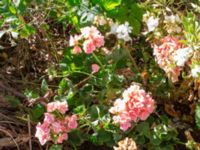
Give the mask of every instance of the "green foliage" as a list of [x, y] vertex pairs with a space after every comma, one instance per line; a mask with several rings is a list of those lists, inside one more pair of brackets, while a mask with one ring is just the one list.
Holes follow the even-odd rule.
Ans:
[[151, 150], [155, 149], [157, 150], [168, 149], [172, 150], [174, 149], [174, 145], [178, 142], [177, 134], [178, 135], [176, 130], [174, 126], [173, 127], [169, 121], [169, 120], [170, 119], [165, 116], [161, 116], [159, 123], [152, 128], [151, 125], [152, 124], [153, 124], [157, 121], [152, 117], [151, 117], [147, 120], [145, 122], [141, 122], [137, 124], [136, 128], [133, 133], [132, 136], [133, 139], [135, 139], [136, 143], [142, 146], [142, 145], [146, 145], [147, 148]]
[[24, 94], [27, 98], [31, 99], [35, 99], [40, 97], [39, 96], [38, 92], [34, 90], [26, 89], [24, 92]]
[[20, 105], [21, 103], [19, 99], [13, 96], [6, 96], [5, 99], [14, 107], [16, 107]]
[[47, 93], [46, 92], [48, 91], [48, 85], [45, 79], [43, 79], [41, 85], [41, 91], [43, 95]]
[[69, 142], [76, 146], [80, 146], [83, 142], [85, 138], [83, 135], [85, 134], [81, 133], [81, 131], [79, 130], [74, 130], [70, 132], [69, 135]]
[[49, 150], [62, 150], [62, 145], [52, 145]]
[[198, 103], [196, 107], [195, 114], [195, 119], [197, 127], [200, 128], [200, 104]]
[[26, 38], [35, 33], [36, 32], [35, 28], [31, 25], [27, 24], [25, 24], [23, 28], [20, 30], [20, 34], [22, 38]]
[[60, 81], [59, 85], [58, 94], [59, 95], [65, 94], [64, 93], [65, 91], [69, 89], [68, 81], [64, 78]]
[[39, 121], [40, 117], [42, 117], [45, 111], [45, 107], [43, 105], [39, 104], [38, 104], [32, 108], [30, 112], [30, 114], [31, 120], [35, 121]]
[[188, 15], [182, 19], [183, 25], [185, 32], [184, 32], [186, 40], [187, 40], [187, 43], [193, 47], [194, 45], [199, 44], [200, 34], [200, 25], [196, 18], [196, 16], [191, 12], [192, 13], [188, 13]]
[[107, 11], [109, 11], [115, 9], [116, 9], [116, 7], [120, 5], [122, 1], [123, 0], [101, 0], [99, 1]]
[[147, 138], [150, 138], [150, 130], [149, 123], [147, 122], [143, 122], [139, 124], [138, 124], [136, 128], [136, 131], [139, 132], [141, 132], [139, 133], [143, 135]]
[[25, 0], [17, 0], [13, 2], [14, 1], [8, 0], [2, 0], [0, 3], [0, 12], [2, 19], [0, 25], [0, 27], [3, 27], [9, 25], [9, 29], [6, 31], [13, 31], [19, 34], [21, 38], [27, 38], [31, 35], [36, 33], [36, 29], [31, 25], [33, 24], [26, 23], [24, 17], [27, 12], [28, 2]]
[[[149, 12], [152, 16], [159, 17], [159, 22], [162, 22], [166, 14], [172, 14], [176, 12], [181, 8], [173, 8], [178, 2], [165, 0], [147, 1], [143, 2], [135, 0], [58, 0], [54, 1], [50, 0], [18, 0], [14, 1], [10, 0], [1, 0], [0, 5], [0, 40], [6, 33], [17, 41], [19, 40], [12, 35], [19, 34], [19, 39], [26, 39], [31, 45], [32, 37], [43, 37], [38, 41], [45, 39], [45, 41], [41, 56], [46, 46], [48, 55], [53, 61], [48, 70], [49, 81], [46, 77], [42, 81], [38, 90], [25, 90], [24, 94], [31, 102], [44, 95], [51, 90], [53, 94], [46, 98], [49, 102], [54, 101], [67, 101], [70, 110], [64, 115], [76, 114], [78, 118], [78, 125], [77, 129], [71, 131], [68, 135], [68, 142], [75, 148], [79, 146], [87, 140], [97, 145], [105, 145], [111, 147], [126, 137], [133, 137], [140, 149], [159, 150], [173, 150], [175, 144], [180, 141], [177, 138], [178, 134], [174, 126], [166, 116], [161, 115], [149, 117], [147, 120], [143, 121], [132, 122], [132, 128], [125, 132], [121, 131], [118, 124], [113, 121], [112, 115], [109, 111], [116, 99], [121, 97], [122, 91], [134, 82], [138, 82], [145, 90], [149, 90], [155, 99], [166, 100], [176, 99], [173, 94], [182, 86], [182, 78], [173, 86], [169, 79], [165, 76], [165, 72], [156, 64], [152, 49], [152, 45], [159, 43], [159, 39], [168, 33], [159, 27], [156, 32], [144, 33], [140, 32], [146, 29], [147, 24], [142, 24], [144, 12]], [[80, 34], [80, 28], [93, 25], [95, 15], [97, 15], [111, 18], [116, 23], [123, 24], [127, 21], [133, 29], [131, 36], [132, 40], [127, 43], [108, 33], [110, 29], [110, 25], [98, 26], [99, 30], [105, 38], [105, 47], [102, 49], [95, 50], [93, 54], [86, 54], [83, 52], [76, 55], [72, 53], [74, 47], [67, 47], [69, 43], [69, 35]], [[182, 26], [179, 22], [180, 27], [183, 28], [184, 36], [180, 36], [183, 33], [171, 34], [181, 38], [185, 47], [199, 48], [200, 38], [200, 27], [197, 15], [187, 11], [187, 16], [182, 18]], [[29, 113], [32, 121], [36, 122], [40, 122], [46, 110], [44, 106], [40, 104], [36, 104], [30, 109]], [[12, 96], [7, 96], [6, 98], [14, 108], [21, 105], [20, 100]], [[200, 104], [196, 104], [195, 119], [197, 127], [200, 128]], [[98, 72], [92, 72], [91, 64], [98, 64], [100, 68]], [[62, 150], [62, 145], [52, 145], [49, 150]], [[65, 118], [57, 110], [52, 113], [61, 119]], [[187, 146], [192, 149], [195, 145], [195, 141], [188, 141]], [[181, 68], [184, 74], [188, 71], [188, 68]], [[29, 48], [30, 55], [39, 51], [33, 51]], [[194, 89], [190, 84], [186, 85], [188, 89]], [[191, 84], [196, 84], [196, 79], [192, 79]], [[48, 87], [48, 83], [57, 85]], [[184, 95], [179, 98], [188, 97]], [[122, 47], [127, 45], [127, 49]], [[144, 7], [149, 4], [152, 6]], [[61, 47], [63, 42], [65, 46]], [[197, 63], [193, 61], [192, 65]], [[154, 35], [156, 38], [151, 39]], [[155, 10], [151, 9], [155, 6]]]
[[[114, 16], [113, 14], [113, 18], [116, 14], [116, 17], [115, 18], [121, 23], [125, 23], [123, 22], [128, 21], [133, 28], [133, 34], [138, 35], [140, 32], [142, 19], [143, 15], [143, 11], [139, 4], [135, 2], [129, 3], [131, 2], [125, 1], [124, 2], [121, 6], [118, 11]], [[125, 17], [126, 16], [128, 17]]]

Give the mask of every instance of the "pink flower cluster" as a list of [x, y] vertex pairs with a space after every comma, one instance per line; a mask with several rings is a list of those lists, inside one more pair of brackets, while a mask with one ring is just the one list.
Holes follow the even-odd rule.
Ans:
[[161, 44], [159, 46], [155, 45], [154, 46], [154, 52], [155, 58], [160, 67], [166, 72], [168, 77], [174, 82], [178, 81], [178, 78], [180, 74], [181, 70], [181, 68], [180, 67], [176, 65], [176, 63], [173, 58], [173, 56], [177, 50], [183, 47], [183, 46], [178, 39], [173, 37], [167, 36], [161, 40]]
[[[81, 29], [81, 34], [79, 35], [71, 36], [69, 41], [69, 45], [74, 47], [73, 49], [73, 53], [76, 54], [81, 53], [83, 49], [86, 54], [89, 54], [93, 53], [94, 50], [103, 46], [105, 42], [104, 41], [104, 36], [101, 35], [101, 34], [96, 27], [92, 26], [90, 27], [85, 27]], [[82, 49], [81, 47], [82, 45]]]
[[136, 122], [140, 120], [146, 120], [150, 114], [154, 111], [154, 101], [150, 95], [148, 94], [142, 89], [137, 85], [133, 85], [123, 92], [123, 97], [122, 99], [118, 99], [114, 102], [114, 106], [110, 108], [109, 112], [113, 114], [115, 114], [114, 115], [113, 119], [115, 123], [119, 123], [120, 125], [120, 129], [122, 129], [124, 131], [131, 127], [131, 123], [132, 121]]
[[[54, 141], [54, 142], [59, 144], [68, 139], [68, 133], [72, 130], [76, 128], [77, 128], [77, 115], [67, 116], [64, 115], [68, 109], [68, 106], [66, 102], [62, 102], [56, 101], [58, 102], [52, 102], [47, 104], [47, 113], [45, 113], [45, 116], [42, 124], [40, 123], [37, 124], [36, 129], [36, 133], [35, 135], [39, 140], [41, 144], [42, 145], [43, 145], [48, 141]], [[57, 111], [61, 114], [58, 116], [56, 116], [54, 112]]]

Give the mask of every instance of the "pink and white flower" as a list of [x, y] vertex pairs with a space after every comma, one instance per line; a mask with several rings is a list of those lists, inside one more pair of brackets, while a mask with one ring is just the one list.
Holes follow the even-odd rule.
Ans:
[[120, 129], [122, 129], [124, 131], [131, 127], [131, 123], [132, 121], [136, 122], [140, 120], [146, 120], [150, 114], [154, 111], [154, 101], [151, 96], [142, 89], [137, 85], [133, 85], [123, 92], [123, 99], [118, 99], [114, 102], [114, 106], [110, 108], [109, 112], [113, 114], [115, 114], [114, 115], [113, 119], [115, 123], [119, 123], [120, 125]]
[[178, 81], [178, 78], [180, 74], [182, 68], [176, 65], [176, 61], [173, 58], [173, 57], [178, 49], [181, 49], [183, 46], [178, 39], [173, 37], [167, 36], [161, 40], [161, 44], [158, 46], [159, 45], [154, 45], [154, 51], [155, 59], [158, 64], [166, 73], [169, 78], [174, 82]]
[[84, 41], [83, 45], [83, 49], [86, 54], [92, 54], [93, 52], [96, 48], [94, 43], [92, 39], [91, 39]]
[[[81, 34], [79, 35], [71, 36], [69, 42], [69, 44], [70, 46], [74, 46], [72, 53], [75, 54], [81, 53], [81, 50], [83, 49], [86, 54], [90, 54], [92, 53], [98, 48], [102, 47], [105, 43], [104, 38], [96, 27], [92, 26], [91, 27], [87, 27], [81, 28]], [[80, 45], [82, 45], [82, 48], [81, 47]]]
[[[56, 101], [58, 102], [52, 102], [48, 104], [47, 105], [47, 113], [45, 113], [45, 116], [42, 124], [40, 123], [37, 124], [36, 128], [36, 132], [35, 136], [39, 139], [40, 143], [43, 145], [48, 141], [52, 141], [56, 143], [61, 144], [63, 141], [68, 139], [68, 133], [72, 130], [78, 127], [77, 119], [77, 115], [67, 116], [64, 115], [68, 109], [68, 106], [66, 102], [62, 102]], [[56, 110], [62, 113], [58, 116], [54, 113], [52, 113]]]
[[63, 143], [63, 141], [68, 139], [68, 134], [66, 133], [62, 133], [64, 134], [60, 134], [58, 137], [57, 142], [59, 144]]
[[36, 131], [35, 138], [36, 136], [39, 140], [42, 146], [43, 145], [48, 141], [51, 140], [50, 132], [49, 125], [47, 122], [42, 123], [44, 124], [38, 123], [36, 127]]
[[71, 130], [77, 128], [78, 124], [77, 123], [77, 116], [75, 115], [73, 115], [70, 117], [65, 118], [65, 123], [67, 123], [68, 128]]
[[47, 112], [52, 112], [56, 110], [57, 110], [62, 114], [64, 114], [67, 110], [68, 112], [68, 105], [66, 101], [62, 102], [56, 101], [57, 102], [52, 102], [47, 104]]

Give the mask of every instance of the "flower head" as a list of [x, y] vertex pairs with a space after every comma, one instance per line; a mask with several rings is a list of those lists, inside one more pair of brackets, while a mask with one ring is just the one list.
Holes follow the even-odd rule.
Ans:
[[79, 46], [74, 46], [73, 50], [72, 51], [73, 54], [77, 54], [81, 53], [82, 50], [81, 49]]
[[116, 23], [112, 23], [111, 26], [111, 32], [110, 30], [109, 34], [116, 34], [117, 38], [120, 39], [124, 40], [126, 42], [131, 40], [130, 35], [129, 37], [129, 33], [133, 32], [132, 31], [132, 27], [130, 27], [128, 22], [124, 22], [126, 23], [119, 25]]
[[155, 59], [158, 64], [167, 74], [170, 79], [174, 82], [178, 81], [178, 76], [180, 75], [181, 69], [178, 65], [177, 67], [175, 60], [173, 58], [174, 55], [177, 50], [182, 48], [183, 46], [179, 41], [177, 38], [166, 36], [161, 40], [161, 44], [159, 46], [155, 45], [154, 46], [154, 51]]
[[56, 110], [57, 110], [62, 114], [64, 114], [68, 109], [68, 105], [66, 101], [62, 102], [56, 101], [57, 102], [52, 102], [47, 104], [47, 112], [52, 112]]
[[48, 141], [51, 140], [50, 133], [49, 124], [46, 122], [42, 123], [44, 124], [38, 123], [36, 127], [36, 131], [35, 138], [36, 136], [39, 140], [42, 146], [43, 145]]
[[179, 49], [174, 53], [173, 58], [177, 65], [178, 66], [183, 67], [186, 62], [187, 62], [193, 51], [193, 49], [189, 47], [185, 47], [187, 48], [183, 48]]
[[98, 72], [100, 68], [99, 65], [95, 64], [92, 64], [91, 68], [92, 66], [92, 73], [97, 73]]
[[126, 137], [126, 138], [118, 142], [118, 147], [113, 146], [115, 147], [113, 147], [114, 149], [115, 150], [138, 150], [137, 146], [134, 140], [131, 138]]
[[68, 139], [68, 134], [66, 133], [62, 133], [64, 134], [60, 134], [58, 137], [57, 142], [59, 144], [63, 143], [63, 141]]
[[154, 18], [152, 15], [147, 21], [148, 32], [149, 31], [150, 32], [155, 30], [159, 23], [159, 19], [158, 18]]
[[110, 108], [109, 112], [113, 114], [115, 114], [114, 115], [113, 119], [115, 123], [119, 123], [120, 125], [120, 129], [122, 129], [124, 131], [131, 127], [131, 123], [132, 121], [136, 122], [139, 120], [146, 120], [151, 113], [153, 112], [154, 108], [154, 101], [150, 95], [148, 94], [142, 89], [137, 85], [133, 85], [128, 88], [128, 89], [124, 91], [122, 95], [123, 97], [123, 99], [118, 99], [114, 102], [114, 106]]
[[[43, 145], [48, 141], [52, 141], [56, 143], [61, 144], [63, 141], [68, 139], [68, 133], [73, 129], [77, 128], [78, 124], [77, 123], [77, 117], [76, 115], [68, 116], [64, 116], [65, 113], [68, 109], [67, 103], [66, 102], [62, 102], [56, 101], [58, 102], [52, 102], [48, 104], [47, 105], [47, 110], [48, 112], [46, 113], [42, 124], [40, 123], [37, 124], [36, 128], [36, 132], [35, 136], [39, 139], [40, 143]], [[55, 110], [59, 111], [61, 113], [58, 117], [54, 112]]]
[[93, 40], [89, 39], [89, 40], [84, 41], [83, 46], [83, 50], [84, 50], [86, 54], [90, 54], [93, 53], [93, 52], [96, 48], [94, 43]]
[[200, 73], [200, 66], [198, 65], [194, 65], [194, 66], [191, 71], [192, 76], [196, 78], [199, 77]]
[[[92, 26], [91, 27], [87, 26], [88, 27], [81, 28], [81, 34], [79, 35], [71, 36], [70, 39], [69, 44], [70, 46], [74, 46], [72, 53], [75, 54], [81, 53], [82, 50], [83, 49], [86, 54], [90, 54], [94, 52], [96, 49], [102, 47], [104, 44], [105, 43], [104, 38], [96, 27]], [[82, 48], [81, 47], [82, 44]]]
[[77, 128], [77, 116], [75, 115], [70, 116], [72, 117], [66, 117], [65, 119], [65, 123], [67, 123], [67, 125], [70, 130], [73, 129]]

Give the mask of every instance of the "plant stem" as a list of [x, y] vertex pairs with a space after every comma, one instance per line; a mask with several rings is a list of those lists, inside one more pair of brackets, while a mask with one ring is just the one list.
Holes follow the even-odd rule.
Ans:
[[123, 49], [125, 49], [130, 59], [131, 60], [134, 67], [137, 71], [139, 74], [139, 69], [136, 63], [129, 50], [130, 48], [125, 45], [125, 43], [122, 44]]
[[98, 57], [97, 57], [95, 53], [92, 53], [93, 56], [100, 65], [103, 69], [104, 67], [102, 63]]

